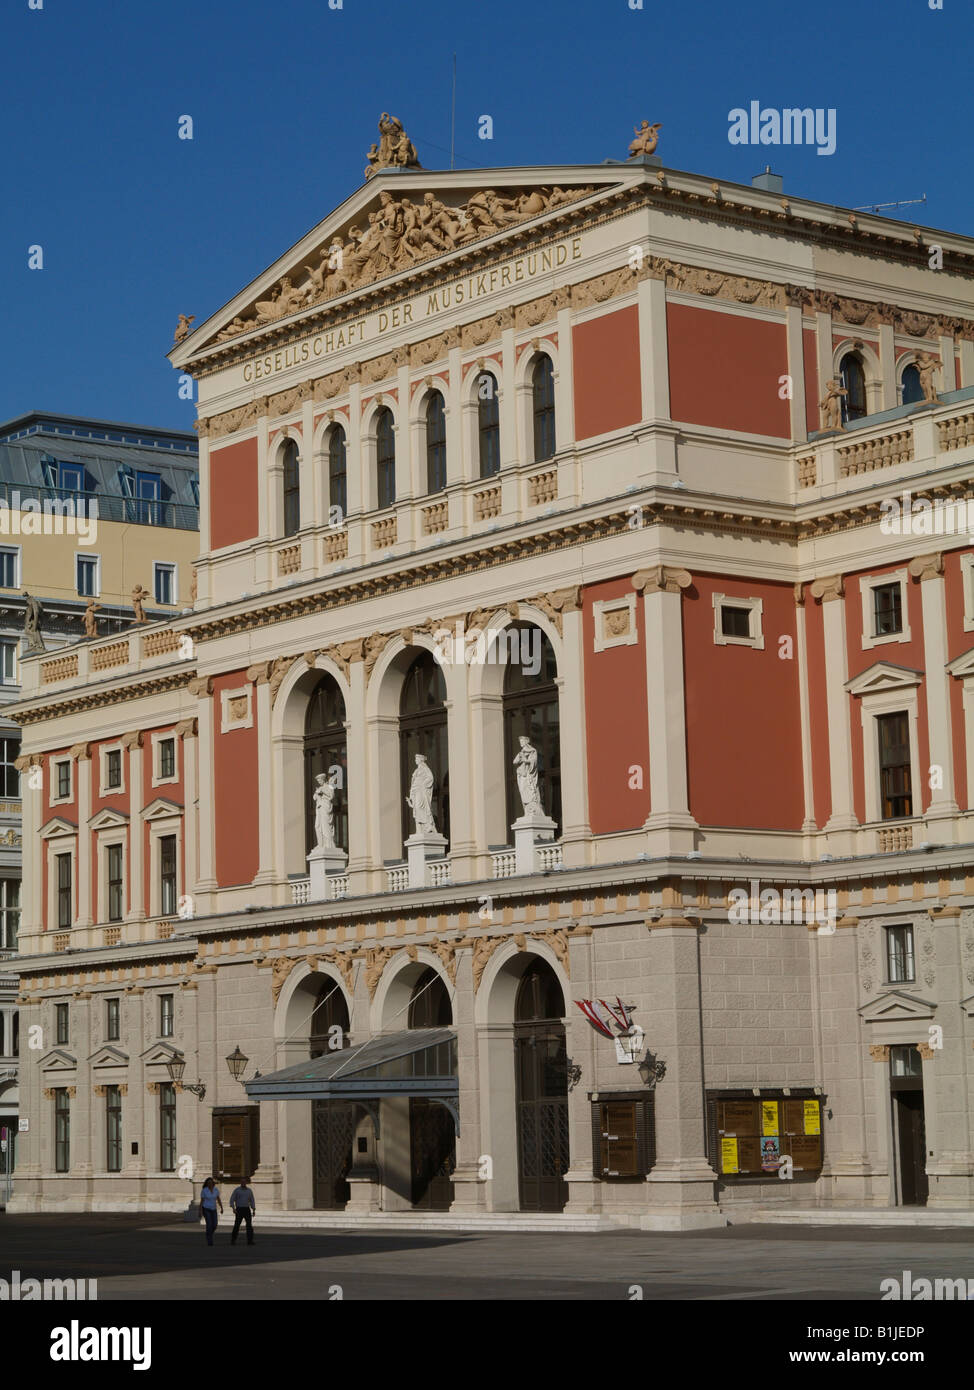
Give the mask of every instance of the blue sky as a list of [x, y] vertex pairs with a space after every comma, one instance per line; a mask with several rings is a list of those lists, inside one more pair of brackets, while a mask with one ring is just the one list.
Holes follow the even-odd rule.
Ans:
[[[926, 205], [901, 209], [903, 219], [969, 234], [974, 230], [968, 83], [974, 19], [964, 0], [931, 11], [928, 0], [826, 0], [813, 8], [756, 0], [739, 7], [698, 0], [632, 10], [629, 0], [478, 0], [347, 0], [335, 11], [323, 0], [196, 0], [192, 5], [141, 0], [45, 0], [38, 11], [23, 0], [4, 0], [1, 28], [4, 210], [0, 223], [0, 303], [4, 312], [0, 420], [33, 408], [189, 430], [195, 415], [165, 357], [179, 310], [205, 318], [359, 186], [380, 110], [400, 116], [427, 169], [449, 168], [451, 55], [457, 53], [456, 153], [458, 167], [600, 162], [624, 157], [635, 122], [663, 121], [659, 151], [667, 166], [745, 183], [769, 161], [791, 194], [851, 207], [927, 195]], [[835, 108], [838, 149], [822, 157], [811, 147], [735, 147], [728, 142], [728, 111], [756, 99], [766, 106]], [[28, 270], [28, 246], [43, 246], [44, 269]], [[478, 140], [478, 117], [493, 117], [494, 140]], [[178, 120], [192, 115], [194, 140], [178, 139]]]

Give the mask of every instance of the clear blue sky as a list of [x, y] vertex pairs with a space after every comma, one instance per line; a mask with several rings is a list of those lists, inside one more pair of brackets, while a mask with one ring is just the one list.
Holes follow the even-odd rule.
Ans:
[[[739, 5], [690, 0], [630, 10], [629, 0], [478, 0], [347, 0], [335, 11], [323, 0], [45, 0], [38, 11], [25, 0], [4, 0], [0, 21], [3, 209], [0, 221], [0, 302], [3, 312], [0, 420], [33, 408], [189, 429], [196, 407], [177, 396], [177, 376], [165, 359], [179, 310], [204, 319], [359, 186], [380, 110], [400, 116], [427, 169], [449, 167], [451, 62], [457, 53], [456, 151], [458, 167], [597, 162], [625, 157], [634, 122], [663, 121], [659, 151], [667, 166], [745, 183], [769, 161], [791, 194], [852, 206], [928, 195], [926, 206], [902, 209], [904, 219], [967, 233], [974, 231], [969, 71], [974, 30], [969, 0], [943, 0], [944, 10], [930, 10], [928, 0], [825, 0], [815, 7], [755, 0]], [[770, 107], [835, 107], [838, 145], [831, 157], [806, 147], [733, 147], [728, 141], [728, 112], [755, 99]], [[492, 143], [477, 139], [478, 118], [487, 113], [495, 123]], [[194, 120], [194, 140], [177, 139], [178, 119], [188, 113]], [[28, 246], [43, 246], [44, 270], [28, 270]]]

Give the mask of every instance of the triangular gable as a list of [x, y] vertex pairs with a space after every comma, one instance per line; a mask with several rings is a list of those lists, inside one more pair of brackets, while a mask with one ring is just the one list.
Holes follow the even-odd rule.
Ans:
[[892, 990], [884, 993], [874, 1000], [859, 1009], [860, 1016], [866, 1023], [905, 1021], [903, 1020], [929, 1020], [937, 1009], [936, 1004], [898, 990]]
[[974, 676], [974, 647], [972, 647], [947, 664], [946, 669], [951, 675], [960, 678]]
[[45, 1071], [65, 1071], [74, 1070], [77, 1066], [77, 1059], [65, 1050], [56, 1047], [46, 1054], [40, 1061], [40, 1068]]
[[40, 838], [49, 839], [61, 836], [77, 834], [78, 824], [60, 816], [55, 816], [45, 823], [40, 830]]
[[95, 831], [126, 826], [130, 820], [129, 816], [110, 808], [105, 808], [89, 819], [88, 824], [89, 828]]
[[166, 798], [158, 797], [144, 808], [142, 815], [144, 820], [152, 820], [184, 815], [184, 807]]
[[923, 678], [923, 672], [887, 662], [877, 662], [852, 679], [845, 683], [845, 689], [856, 696], [899, 689], [909, 689], [918, 686]]
[[98, 1049], [88, 1059], [92, 1067], [99, 1067], [127, 1065], [129, 1060], [128, 1054], [111, 1045], [104, 1045]]
[[185, 1060], [184, 1054], [175, 1047], [166, 1042], [157, 1040], [141, 1054], [141, 1060], [147, 1065], [164, 1065], [173, 1060]]
[[974, 995], [973, 995], [961, 1001], [961, 1007], [968, 1017], [974, 1017]]
[[437, 172], [416, 171], [379, 172], [215, 314], [211, 315], [168, 354], [173, 366], [183, 367], [203, 350], [231, 340], [249, 338], [288, 319], [298, 321], [383, 282], [409, 279], [413, 271], [463, 255], [471, 246], [479, 249], [511, 232], [557, 220], [567, 208], [615, 192], [629, 181], [642, 181], [644, 169], [616, 166], [608, 177], [604, 166], [559, 166], [553, 167]]

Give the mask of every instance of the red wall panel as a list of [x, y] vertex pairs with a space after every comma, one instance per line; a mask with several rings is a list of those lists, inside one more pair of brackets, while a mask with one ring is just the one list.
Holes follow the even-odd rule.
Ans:
[[637, 423], [642, 417], [638, 315], [638, 309], [633, 306], [575, 325], [572, 331], [573, 377], [576, 439], [584, 439]]
[[785, 324], [669, 303], [667, 307], [670, 401], [673, 420], [784, 438], [790, 437], [789, 401], [779, 399], [779, 378], [789, 373]]
[[210, 547], [216, 549], [255, 538], [258, 533], [258, 461], [257, 440], [253, 438], [210, 451], [209, 458], [210, 494]]
[[[637, 643], [594, 652], [594, 602], [634, 593], [630, 576], [586, 587], [583, 591], [584, 684], [589, 817], [592, 832], [598, 834], [641, 827], [650, 811], [645, 635], [641, 596], [636, 595]], [[642, 768], [642, 787], [630, 787], [630, 767]]]
[[242, 687], [248, 684], [244, 670], [215, 677], [213, 684], [214, 726], [214, 762], [215, 872], [219, 887], [250, 883], [258, 871], [259, 859], [258, 836], [258, 748], [255, 710], [253, 726], [221, 733], [221, 692], [225, 689]]

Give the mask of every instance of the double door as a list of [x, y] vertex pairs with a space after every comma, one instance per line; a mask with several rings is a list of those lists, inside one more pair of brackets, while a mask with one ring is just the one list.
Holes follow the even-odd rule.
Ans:
[[559, 1021], [515, 1024], [516, 1102], [520, 1208], [524, 1211], [562, 1211], [569, 1192], [563, 1176], [569, 1167], [569, 1140], [566, 1038], [564, 1027]]

